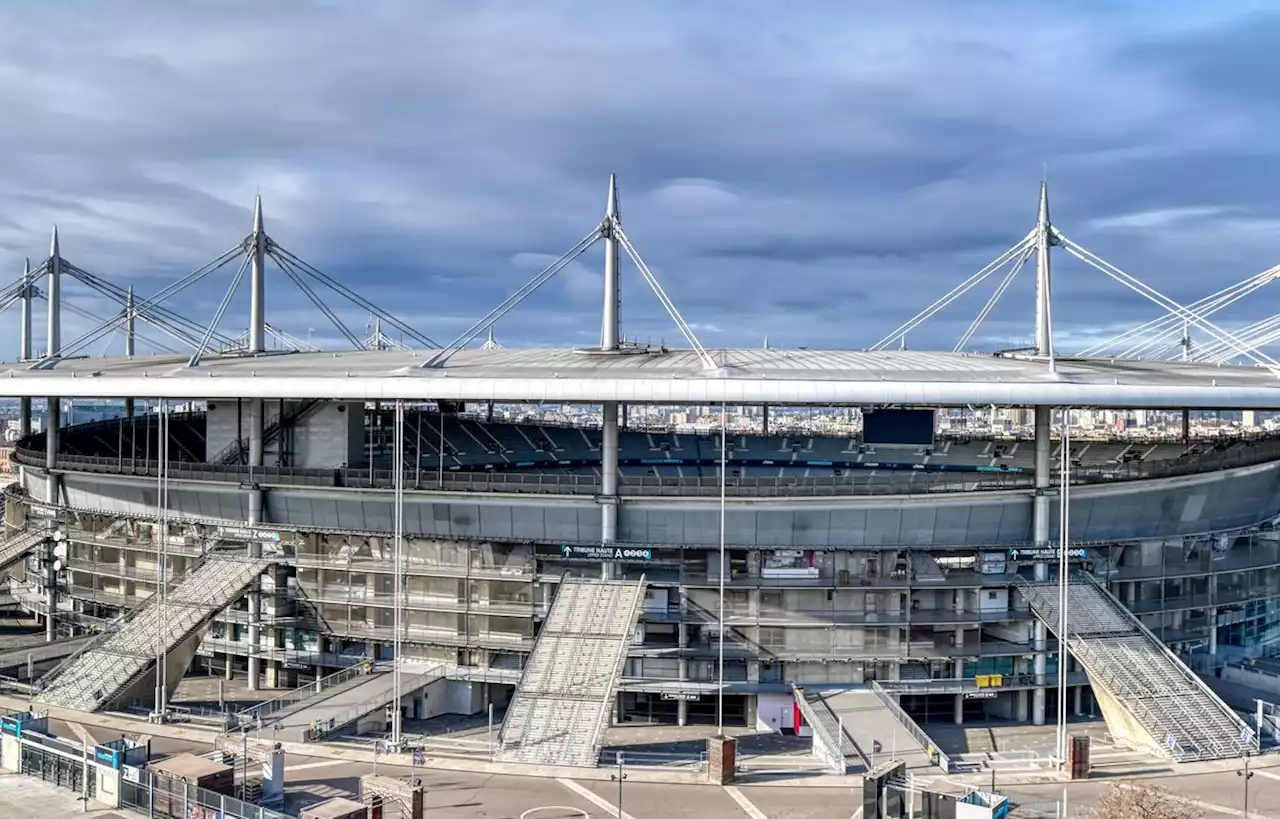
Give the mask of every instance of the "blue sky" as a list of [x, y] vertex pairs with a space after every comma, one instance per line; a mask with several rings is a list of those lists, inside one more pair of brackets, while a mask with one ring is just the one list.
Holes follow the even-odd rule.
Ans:
[[[1176, 299], [1189, 301], [1280, 262], [1277, 41], [1280, 16], [1246, 3], [1089, 4], [666, 2], [651, 3], [188, 2], [79, 2], [0, 7], [0, 268], [17, 278], [24, 256], [44, 257], [51, 224], [59, 224], [64, 255], [81, 267], [149, 293], [228, 248], [248, 231], [253, 194], [264, 195], [268, 231], [278, 243], [395, 312], [438, 341], [447, 341], [584, 235], [602, 217], [608, 173], [619, 173], [625, 229], [708, 347], [760, 345], [865, 348], [1023, 236], [1033, 226], [1038, 182], [1047, 168], [1054, 220], [1067, 235]], [[507, 345], [588, 344], [598, 338], [602, 261], [595, 250], [498, 325], [497, 338]], [[1155, 316], [1154, 308], [1064, 257], [1055, 266], [1055, 322], [1061, 347]], [[1026, 271], [970, 346], [991, 350], [1030, 339], [1032, 276]], [[339, 346], [340, 338], [281, 275], [270, 282], [268, 318], [279, 327]], [[624, 270], [624, 334], [675, 343], [679, 336], [633, 268]], [[910, 346], [951, 348], [996, 283], [911, 334]], [[194, 316], [209, 317], [232, 270], [175, 305]], [[1222, 317], [1228, 326], [1270, 315], [1266, 290], [1254, 304]], [[0, 319], [0, 355], [16, 350], [16, 311]], [[70, 286], [70, 299], [102, 314], [111, 309]], [[225, 331], [244, 327], [246, 294]], [[367, 316], [344, 308], [349, 323], [363, 330]]]

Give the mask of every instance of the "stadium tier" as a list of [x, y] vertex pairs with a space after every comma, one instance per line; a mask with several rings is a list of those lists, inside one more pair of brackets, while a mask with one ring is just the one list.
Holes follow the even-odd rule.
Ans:
[[[405, 502], [404, 656], [466, 675], [490, 671], [518, 681], [563, 577], [645, 583], [617, 688], [614, 718], [626, 721], [710, 722], [715, 719], [721, 573], [724, 579], [726, 711], [732, 722], [761, 726], [791, 725], [795, 684], [814, 690], [882, 681], [921, 724], [991, 717], [1040, 723], [1054, 718], [1055, 654], [1023, 586], [1051, 578], [1057, 543], [1034, 542], [1035, 441], [940, 437], [926, 445], [871, 444], [850, 436], [734, 434], [700, 433], [620, 430], [617, 537], [601, 548], [602, 430], [597, 426], [514, 423], [411, 405], [403, 419]], [[394, 603], [391, 552], [394, 418], [387, 406], [351, 401], [284, 400], [265, 403], [263, 465], [248, 465], [248, 443], [236, 432], [251, 402], [211, 398], [203, 410], [168, 416], [167, 576], [176, 584], [217, 552], [243, 553], [251, 542], [272, 565], [256, 615], [243, 596], [213, 617], [194, 662], [208, 671], [244, 675], [253, 657], [267, 686], [294, 686], [366, 660], [390, 659]], [[1186, 687], [1185, 669], [1263, 653], [1280, 628], [1280, 535], [1271, 524], [1280, 511], [1280, 439], [1071, 443], [1073, 569], [1087, 571], [1172, 657], [1163, 671]], [[7, 494], [9, 528], [43, 532], [51, 517], [70, 537], [61, 605], [87, 617], [111, 619], [144, 605], [156, 586], [156, 491], [162, 435], [156, 414], [62, 427], [54, 463], [59, 495], [48, 496], [47, 443], [42, 432], [19, 441], [13, 456], [23, 473]], [[1069, 708], [1115, 710], [1092, 666], [1072, 661]], [[16, 587], [37, 598], [39, 558], [34, 550], [16, 569]], [[1220, 737], [1186, 735], [1176, 758], [1232, 745]], [[726, 464], [725, 563], [720, 562], [718, 495], [722, 454]], [[264, 492], [260, 523], [247, 527], [249, 484]], [[514, 685], [492, 684], [484, 697], [505, 706]], [[929, 686], [941, 679], [958, 686], [944, 694]], [[1134, 740], [1158, 748], [1164, 737]]]

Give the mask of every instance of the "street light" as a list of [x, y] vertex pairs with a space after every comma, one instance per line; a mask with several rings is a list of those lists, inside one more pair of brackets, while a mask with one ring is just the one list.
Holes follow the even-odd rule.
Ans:
[[618, 772], [615, 774], [611, 774], [611, 780], [616, 781], [618, 785], [617, 819], [623, 819], [624, 815], [623, 808], [623, 783], [627, 777], [623, 772], [624, 755], [624, 751], [617, 751], [616, 756]]
[[1249, 758], [1247, 751], [1242, 755], [1243, 759], [1243, 770], [1236, 770], [1236, 776], [1243, 778], [1244, 792], [1244, 798], [1243, 819], [1248, 819], [1249, 811], [1249, 781], [1255, 773], [1250, 771], [1248, 766]]

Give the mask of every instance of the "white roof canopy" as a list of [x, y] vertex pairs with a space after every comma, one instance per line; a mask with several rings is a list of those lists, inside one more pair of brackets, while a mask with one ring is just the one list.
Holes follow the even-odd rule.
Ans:
[[185, 356], [69, 359], [34, 369], [30, 362], [0, 365], [0, 397], [47, 396], [74, 398], [162, 397], [176, 399], [233, 398], [330, 398], [360, 400], [489, 400], [519, 402], [576, 402], [782, 404], [1048, 405], [1192, 408], [1280, 408], [1280, 377], [1264, 367], [1095, 359], [1058, 359], [1052, 372], [1046, 360], [969, 354], [915, 351], [709, 350], [717, 367], [710, 370], [693, 350], [607, 352], [558, 349], [469, 349], [460, 351], [439, 367], [422, 367], [431, 351], [366, 351], [269, 354], [254, 356], [207, 356], [194, 368]]

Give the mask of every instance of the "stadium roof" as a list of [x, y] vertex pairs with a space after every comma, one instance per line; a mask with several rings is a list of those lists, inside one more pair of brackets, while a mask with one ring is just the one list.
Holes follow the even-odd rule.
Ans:
[[437, 367], [423, 367], [431, 351], [359, 351], [207, 357], [193, 368], [180, 356], [73, 358], [34, 368], [31, 362], [0, 365], [0, 397], [41, 396], [108, 398], [330, 398], [360, 400], [428, 399], [590, 403], [611, 400], [633, 403], [688, 404], [727, 402], [731, 404], [986, 405], [1043, 405], [1280, 409], [1280, 375], [1261, 367], [1096, 359], [1059, 359], [1052, 371], [1046, 361], [1021, 357], [914, 351], [710, 350], [717, 367], [709, 370], [692, 350], [611, 352], [559, 349], [470, 349], [458, 351]]

